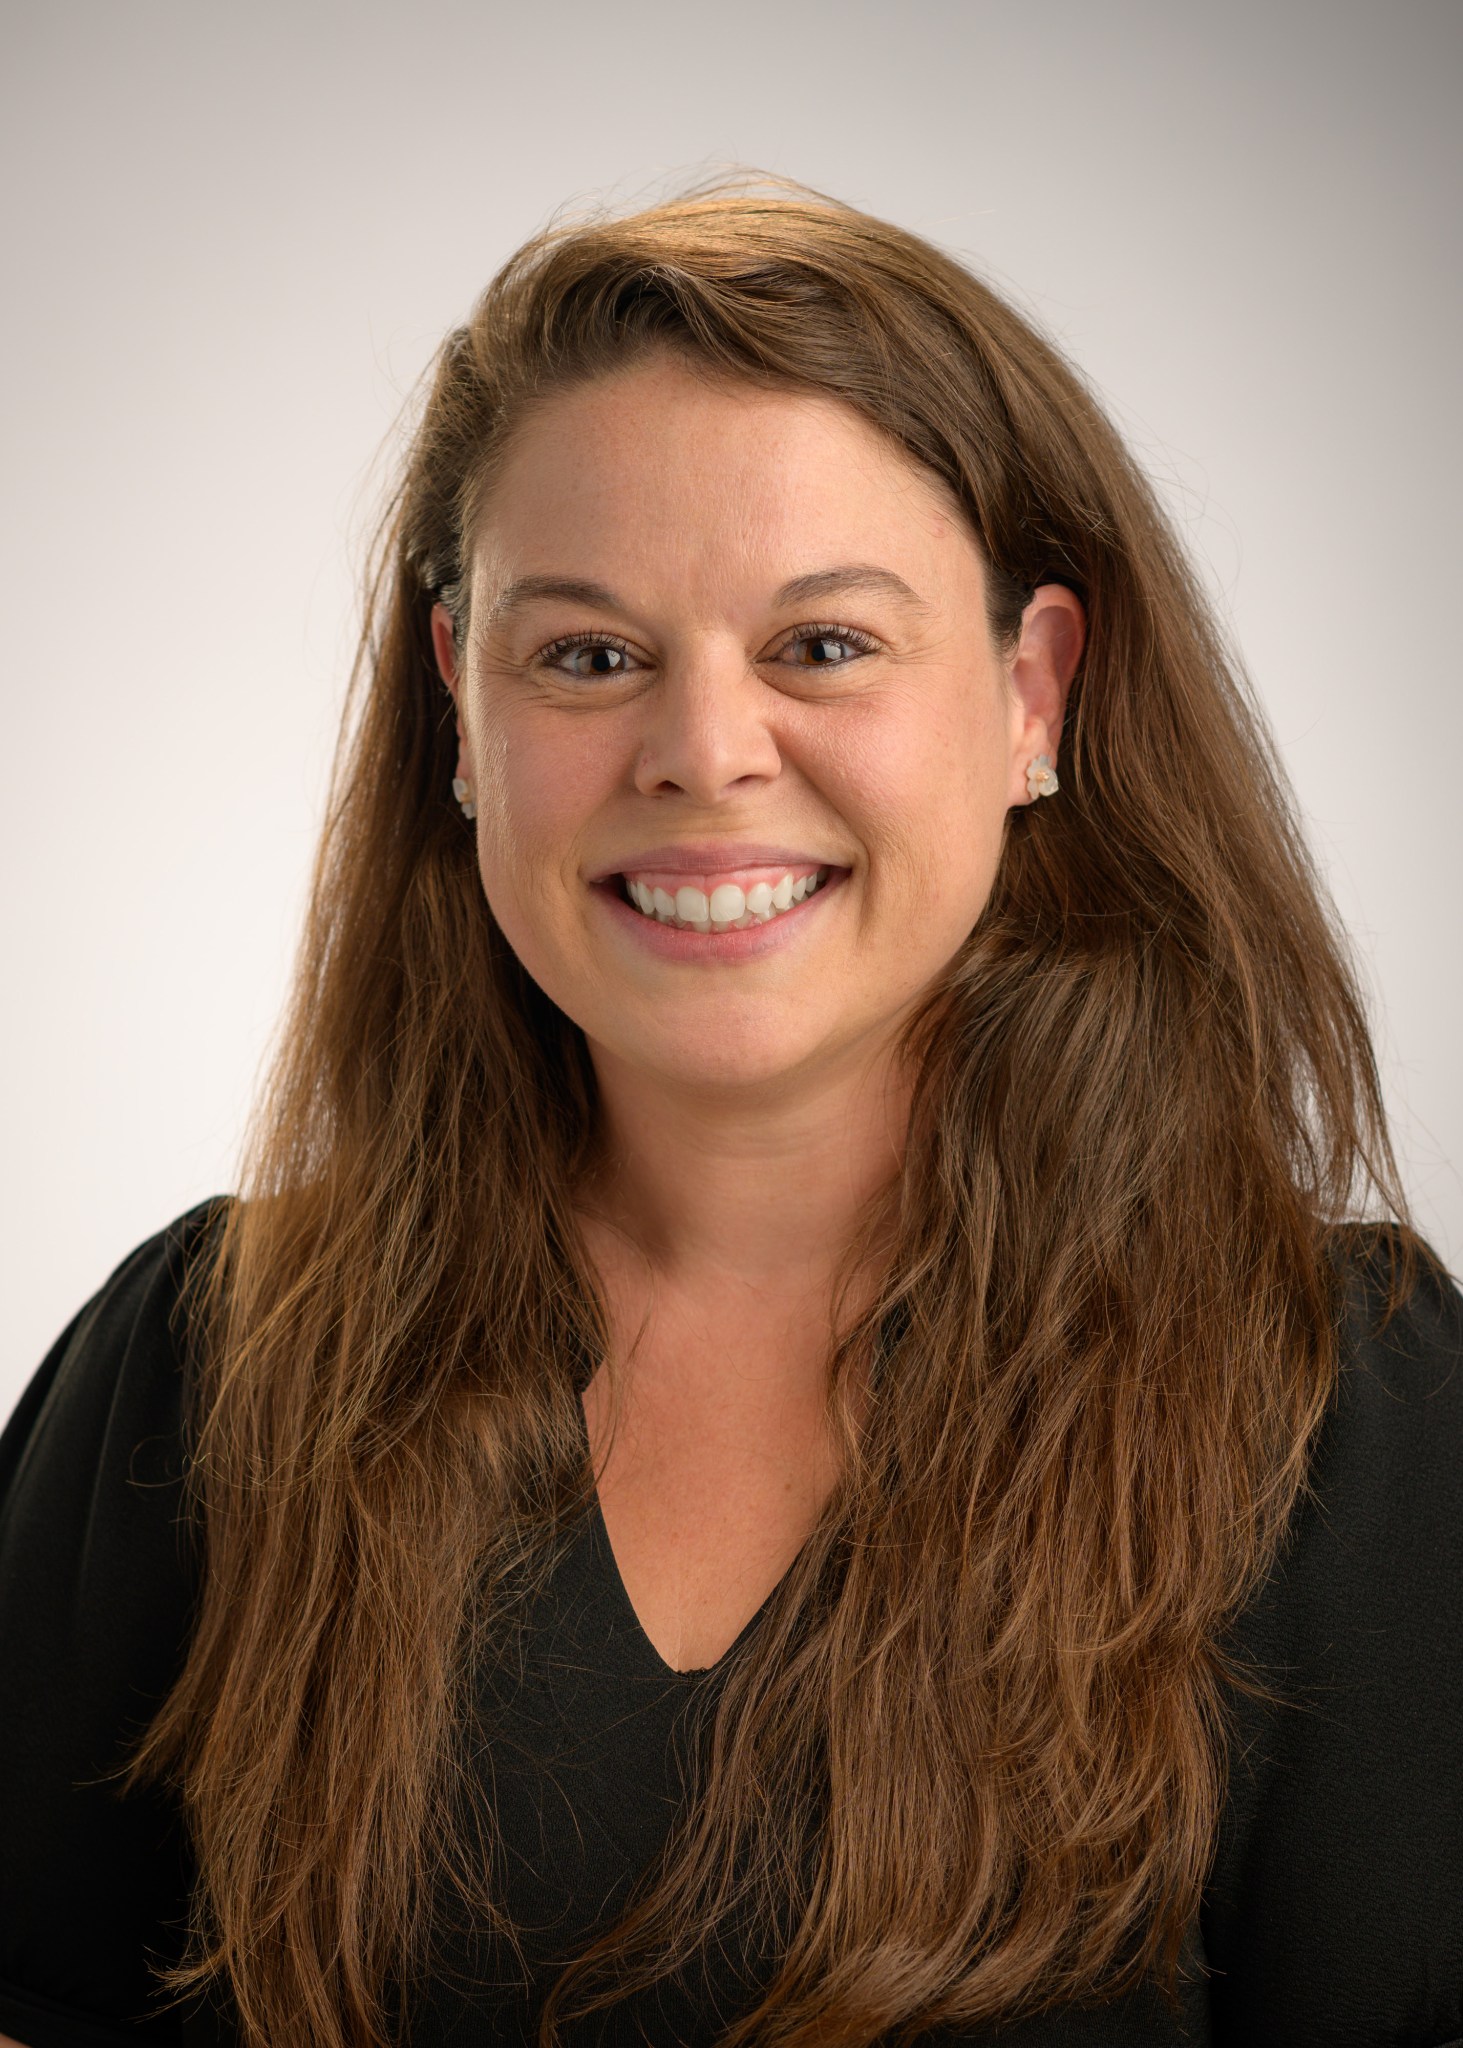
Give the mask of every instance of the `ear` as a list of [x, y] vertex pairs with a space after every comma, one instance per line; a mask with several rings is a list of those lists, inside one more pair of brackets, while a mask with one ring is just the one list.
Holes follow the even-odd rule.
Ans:
[[1080, 599], [1063, 584], [1047, 583], [1037, 587], [1022, 616], [1020, 639], [1009, 664], [1012, 742], [1008, 806], [1031, 803], [1025, 775], [1030, 761], [1038, 755], [1047, 754], [1055, 768], [1069, 688], [1086, 642], [1086, 614]]
[[434, 603], [431, 612], [431, 630], [434, 653], [439, 673], [460, 711], [458, 672], [454, 629], [451, 615], [442, 603]]
[[451, 614], [441, 603], [435, 603], [431, 612], [431, 629], [433, 648], [438, 670], [452, 698], [456, 712], [456, 730], [459, 746], [458, 774], [470, 780], [462, 720], [462, 705], [454, 626]]

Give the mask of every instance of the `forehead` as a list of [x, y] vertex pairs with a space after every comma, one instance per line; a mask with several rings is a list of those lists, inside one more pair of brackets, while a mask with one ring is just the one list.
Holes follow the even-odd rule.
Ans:
[[978, 550], [966, 521], [947, 487], [843, 401], [818, 393], [766, 388], [706, 375], [674, 360], [657, 359], [550, 396], [518, 428], [477, 521], [474, 552], [481, 568], [507, 576], [541, 569], [610, 577], [613, 566], [630, 562], [699, 584], [722, 584], [747, 576], [783, 580], [839, 561], [868, 559], [928, 585], [980, 574]]

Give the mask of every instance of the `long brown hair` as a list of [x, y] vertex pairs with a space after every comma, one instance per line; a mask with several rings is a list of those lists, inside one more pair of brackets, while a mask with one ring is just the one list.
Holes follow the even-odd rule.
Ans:
[[832, 395], [852, 407], [956, 494], [987, 561], [993, 634], [1006, 645], [1033, 586], [1062, 579], [1085, 601], [1090, 633], [1063, 740], [1060, 800], [1013, 813], [990, 905], [908, 1032], [917, 1084], [903, 1170], [847, 1264], [889, 1244], [878, 1290], [830, 1344], [829, 1403], [845, 1456], [837, 1489], [702, 1726], [695, 1789], [666, 1854], [618, 1925], [559, 1979], [542, 2031], [685, 1962], [720, 1915], [743, 1909], [780, 1934], [766, 1993], [721, 2039], [837, 2048], [1120, 1990], [1151, 1971], [1172, 1989], [1208, 1865], [1224, 1787], [1225, 1629], [1274, 1556], [1336, 1378], [1338, 1299], [1330, 1232], [1367, 1202], [1402, 1213], [1364, 1016], [1259, 717], [1153, 493], [1081, 380], [1031, 325], [959, 263], [913, 235], [807, 190], [730, 183], [633, 214], [557, 225], [518, 251], [440, 352], [381, 548], [292, 1005], [243, 1184], [204, 1280], [192, 1466], [207, 1562], [187, 1663], [136, 1762], [178, 1783], [200, 1867], [193, 1948], [172, 1986], [227, 1985], [252, 2043], [369, 2044], [386, 2039], [386, 1987], [427, 1965], [430, 1903], [451, 1885], [513, 1937], [489, 1889], [459, 1741], [474, 1661], [589, 1496], [573, 1362], [605, 1353], [608, 1328], [573, 1206], [595, 1129], [595, 1081], [581, 1034], [529, 980], [492, 921], [450, 785], [457, 741], [428, 636], [434, 598], [465, 618], [472, 521], [514, 431], [553, 393], [665, 348], [729, 377]]

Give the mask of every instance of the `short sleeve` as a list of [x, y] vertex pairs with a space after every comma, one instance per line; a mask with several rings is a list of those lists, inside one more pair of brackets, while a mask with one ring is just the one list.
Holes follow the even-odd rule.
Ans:
[[198, 1574], [184, 1498], [183, 1397], [186, 1346], [179, 1303], [186, 1273], [222, 1207], [208, 1203], [135, 1250], [65, 1331], [36, 1372], [0, 1440], [0, 2028], [31, 2048], [93, 2048], [139, 2040], [174, 2043], [186, 2039], [178, 2010], [163, 2012], [149, 1961], [178, 1959], [191, 1879], [183, 1830], [171, 1796], [157, 1787], [122, 1794], [111, 1777], [175, 1678], [185, 1652]]
[[1463, 2042], [1463, 1301], [1441, 1270], [1424, 1273], [1408, 1301], [1378, 1330], [1388, 1257], [1384, 1245], [1346, 1264], [1347, 1310], [1338, 1393], [1313, 1453], [1309, 1491], [1299, 1504], [1279, 1563], [1237, 1628], [1232, 1646], [1288, 1704], [1279, 1708], [1238, 1701], [1228, 1803], [1203, 1922], [1216, 2040], [1255, 2048], [1303, 2041], [1318, 2048], [1458, 2048]]

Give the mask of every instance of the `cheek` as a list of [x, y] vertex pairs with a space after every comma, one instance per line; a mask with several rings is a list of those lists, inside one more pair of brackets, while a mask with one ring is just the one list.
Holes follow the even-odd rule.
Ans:
[[600, 797], [595, 749], [573, 747], [560, 728], [549, 732], [524, 723], [486, 717], [479, 720], [472, 750], [478, 789], [479, 862], [486, 894], [495, 916], [516, 947], [520, 913], [531, 913], [537, 930], [565, 905], [565, 884], [575, 878], [585, 822], [592, 816]]
[[999, 700], [964, 690], [951, 695], [938, 716], [883, 721], [852, 738], [843, 767], [849, 789], [856, 789], [871, 859], [870, 888], [873, 901], [918, 898], [922, 915], [964, 936], [988, 897], [1003, 843], [1007, 810], [1010, 738]]

